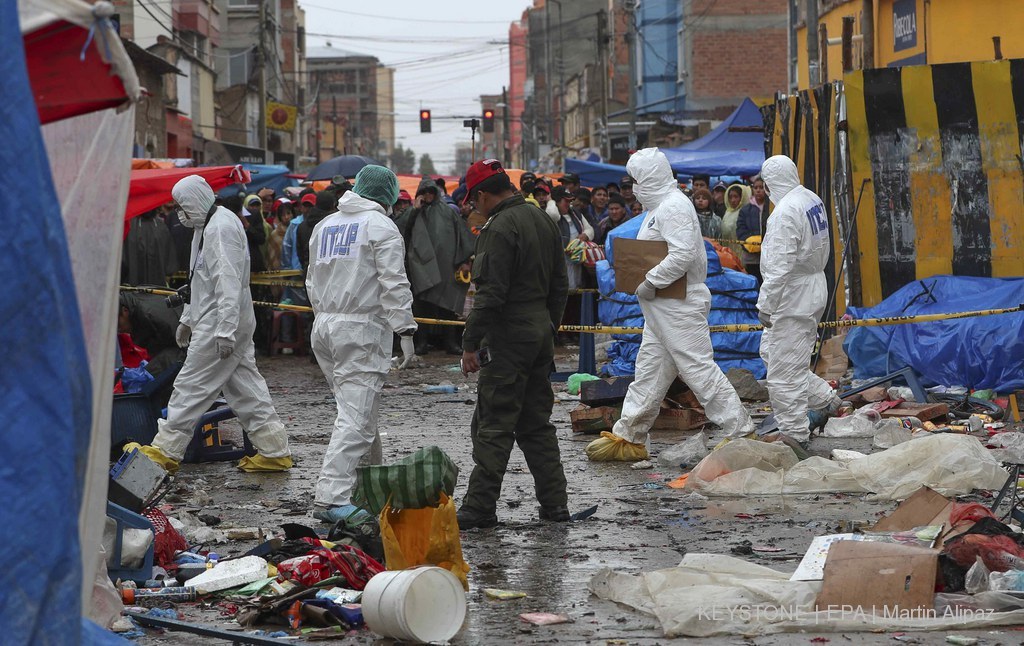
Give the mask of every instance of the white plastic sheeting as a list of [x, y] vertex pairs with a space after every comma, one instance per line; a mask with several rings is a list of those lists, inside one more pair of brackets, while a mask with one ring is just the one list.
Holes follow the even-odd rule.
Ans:
[[943, 610], [916, 616], [894, 612], [887, 616], [867, 614], [863, 611], [838, 609], [815, 611], [815, 601], [822, 582], [790, 581], [787, 574], [729, 556], [699, 553], [685, 555], [679, 566], [637, 575], [624, 574], [605, 569], [595, 575], [589, 583], [590, 591], [600, 598], [620, 603], [657, 618], [666, 637], [751, 636], [786, 632], [847, 632], [901, 630], [962, 630], [1024, 623], [1024, 610], [992, 613], [982, 612], [946, 611], [947, 600], [943, 600]]
[[713, 452], [694, 468], [687, 481], [686, 488], [711, 496], [802, 494], [847, 492], [854, 493], [871, 492], [883, 499], [904, 499], [922, 486], [928, 486], [946, 496], [965, 494], [974, 489], [997, 489], [1003, 486], [1008, 476], [993, 456], [973, 437], [949, 434], [938, 434], [904, 443], [882, 452], [851, 460], [845, 464], [815, 456], [798, 463], [792, 451], [783, 445], [743, 439], [734, 441]]
[[129, 188], [135, 107], [119, 112], [113, 109], [87, 114], [46, 125], [42, 129], [55, 187], [59, 197], [75, 282], [75, 288], [89, 360], [92, 385], [92, 434], [79, 518], [79, 534], [82, 558], [82, 588], [83, 610], [87, 612], [91, 601], [97, 551], [100, 547], [105, 521], [110, 441], [110, 421], [116, 334], [116, 321], [124, 212]]

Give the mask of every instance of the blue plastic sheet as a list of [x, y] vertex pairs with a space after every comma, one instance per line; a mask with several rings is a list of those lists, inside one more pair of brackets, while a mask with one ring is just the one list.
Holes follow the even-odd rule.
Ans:
[[78, 519], [91, 430], [91, 389], [88, 364], [64, 227], [40, 128], [34, 96], [30, 87], [16, 1], [0, 3], [0, 77], [4, 78], [5, 94], [0, 110], [0, 186], [8, 213], [33, 214], [8, 227], [0, 267], [7, 283], [0, 304], [0, 319], [5, 323], [4, 365], [0, 373], [0, 419], [4, 419], [4, 450], [0, 478], [0, 621], [3, 644], [77, 644], [89, 639], [81, 618], [81, 559], [78, 532]]
[[[844, 343], [844, 349], [854, 365], [854, 378], [861, 379], [879, 377], [909, 365], [929, 384], [959, 386], [1008, 392], [1024, 388], [1024, 312], [1001, 315], [892, 326], [853, 328]], [[873, 308], [851, 308], [850, 313], [856, 318], [864, 318], [943, 313], [1014, 307], [1024, 303], [1024, 278], [987, 278], [956, 276], [936, 276], [907, 284]]]
[[284, 165], [241, 164], [243, 168], [250, 171], [252, 181], [242, 189], [241, 185], [234, 184], [218, 191], [218, 197], [226, 198], [239, 193], [252, 194], [264, 188], [272, 188], [278, 197], [282, 196], [284, 188], [298, 186], [298, 179], [286, 177], [291, 171]]
[[[708, 259], [708, 278], [706, 283], [712, 294], [712, 307], [708, 318], [711, 325], [734, 324], [757, 324], [757, 279], [744, 273], [722, 268], [717, 254], [710, 243], [705, 242]], [[605, 247], [607, 260], [597, 263], [598, 288], [601, 294], [598, 306], [598, 315], [603, 326], [642, 327], [644, 322], [642, 312], [635, 296], [615, 291], [613, 244], [617, 237], [636, 239], [644, 217], [642, 213], [609, 232]], [[712, 340], [716, 363], [725, 371], [734, 368], [743, 368], [751, 371], [757, 379], [765, 378], [766, 370], [758, 352], [761, 334], [755, 333], [713, 333]], [[641, 339], [641, 335], [613, 335], [615, 341], [608, 351], [609, 362], [602, 367], [602, 374], [610, 376], [634, 375], [636, 357]]]

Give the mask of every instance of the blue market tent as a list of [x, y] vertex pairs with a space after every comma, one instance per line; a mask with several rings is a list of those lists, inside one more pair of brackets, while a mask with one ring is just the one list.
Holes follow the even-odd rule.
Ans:
[[[278, 196], [282, 195], [284, 188], [298, 186], [299, 180], [287, 176], [291, 171], [285, 165], [272, 165], [242, 164], [243, 168], [251, 173], [251, 181], [245, 185], [244, 192], [248, 194], [256, 192], [264, 188], [272, 188]], [[217, 194], [223, 198], [238, 194], [242, 188], [236, 184], [220, 190]]]
[[[911, 366], [930, 384], [997, 390], [1004, 393], [1024, 389], [1024, 312], [1019, 313], [891, 326], [853, 328], [844, 343], [844, 349], [854, 365], [854, 378], [861, 379], [879, 377], [906, 366]], [[851, 308], [850, 313], [856, 318], [868, 318], [943, 313], [1014, 307], [1024, 302], [1024, 278], [991, 278], [939, 275], [909, 283], [875, 306], [867, 309]]]
[[[710, 243], [705, 242], [708, 261], [708, 277], [706, 283], [712, 295], [712, 307], [708, 318], [711, 325], [734, 324], [757, 324], [757, 279], [744, 273], [722, 268], [717, 254]], [[635, 239], [644, 219], [644, 214], [631, 219], [609, 232], [605, 247], [608, 260], [600, 261], [597, 266], [598, 288], [601, 294], [597, 310], [602, 325], [629, 327], [642, 327], [644, 322], [642, 312], [635, 296], [615, 291], [613, 240], [619, 237]], [[757, 379], [765, 378], [766, 370], [758, 352], [761, 332], [747, 333], [715, 333], [711, 335], [716, 363], [725, 371], [734, 368], [744, 368], [751, 371]], [[610, 376], [633, 375], [635, 368], [635, 361], [641, 339], [641, 335], [613, 335], [615, 341], [608, 351], [609, 362], [601, 369], [603, 373]]]
[[[743, 103], [727, 118], [705, 136], [676, 148], [662, 148], [676, 175], [689, 176], [701, 173], [717, 177], [724, 176], [749, 176], [759, 173], [765, 159], [764, 150], [763, 120], [759, 108], [749, 99], [744, 99]], [[617, 181], [626, 174], [625, 166], [566, 159], [565, 170], [580, 175], [582, 185], [589, 186], [603, 185], [611, 181]]]

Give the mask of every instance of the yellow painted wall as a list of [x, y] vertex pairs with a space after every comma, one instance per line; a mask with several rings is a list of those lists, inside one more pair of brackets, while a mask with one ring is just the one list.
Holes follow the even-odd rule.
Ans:
[[[927, 64], [992, 60], [994, 56], [992, 36], [1000, 36], [1003, 58], [1024, 58], [1024, 0], [917, 0], [917, 43], [915, 47], [899, 51], [894, 50], [893, 0], [874, 0], [875, 24], [875, 67], [883, 67], [926, 52]], [[860, 34], [861, 0], [852, 0], [819, 16], [819, 21], [826, 25], [830, 39], [842, 36], [842, 17], [855, 16], [854, 34]], [[797, 29], [798, 85], [800, 89], [808, 88], [806, 26]], [[832, 45], [828, 53], [828, 80], [842, 80], [841, 45]], [[854, 42], [854, 65], [859, 69], [861, 58], [861, 44]]]

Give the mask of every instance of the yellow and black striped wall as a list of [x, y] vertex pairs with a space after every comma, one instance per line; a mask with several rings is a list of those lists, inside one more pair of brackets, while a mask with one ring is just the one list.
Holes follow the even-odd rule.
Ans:
[[[830, 209], [835, 258], [842, 258], [844, 232], [850, 221], [856, 221], [851, 241], [850, 301], [858, 305], [873, 306], [909, 282], [938, 274], [1002, 277], [1024, 275], [1024, 59], [869, 69], [846, 74], [841, 82], [783, 97], [764, 109], [767, 154], [790, 154], [802, 171], [804, 184], [818, 193]], [[837, 150], [837, 128], [847, 132], [848, 150]], [[846, 175], [836, 170], [848, 158], [851, 175], [845, 185], [838, 180]], [[835, 108], [845, 95], [845, 123]], [[839, 260], [833, 260], [830, 276], [837, 277]], [[863, 186], [859, 209], [855, 207]]]

